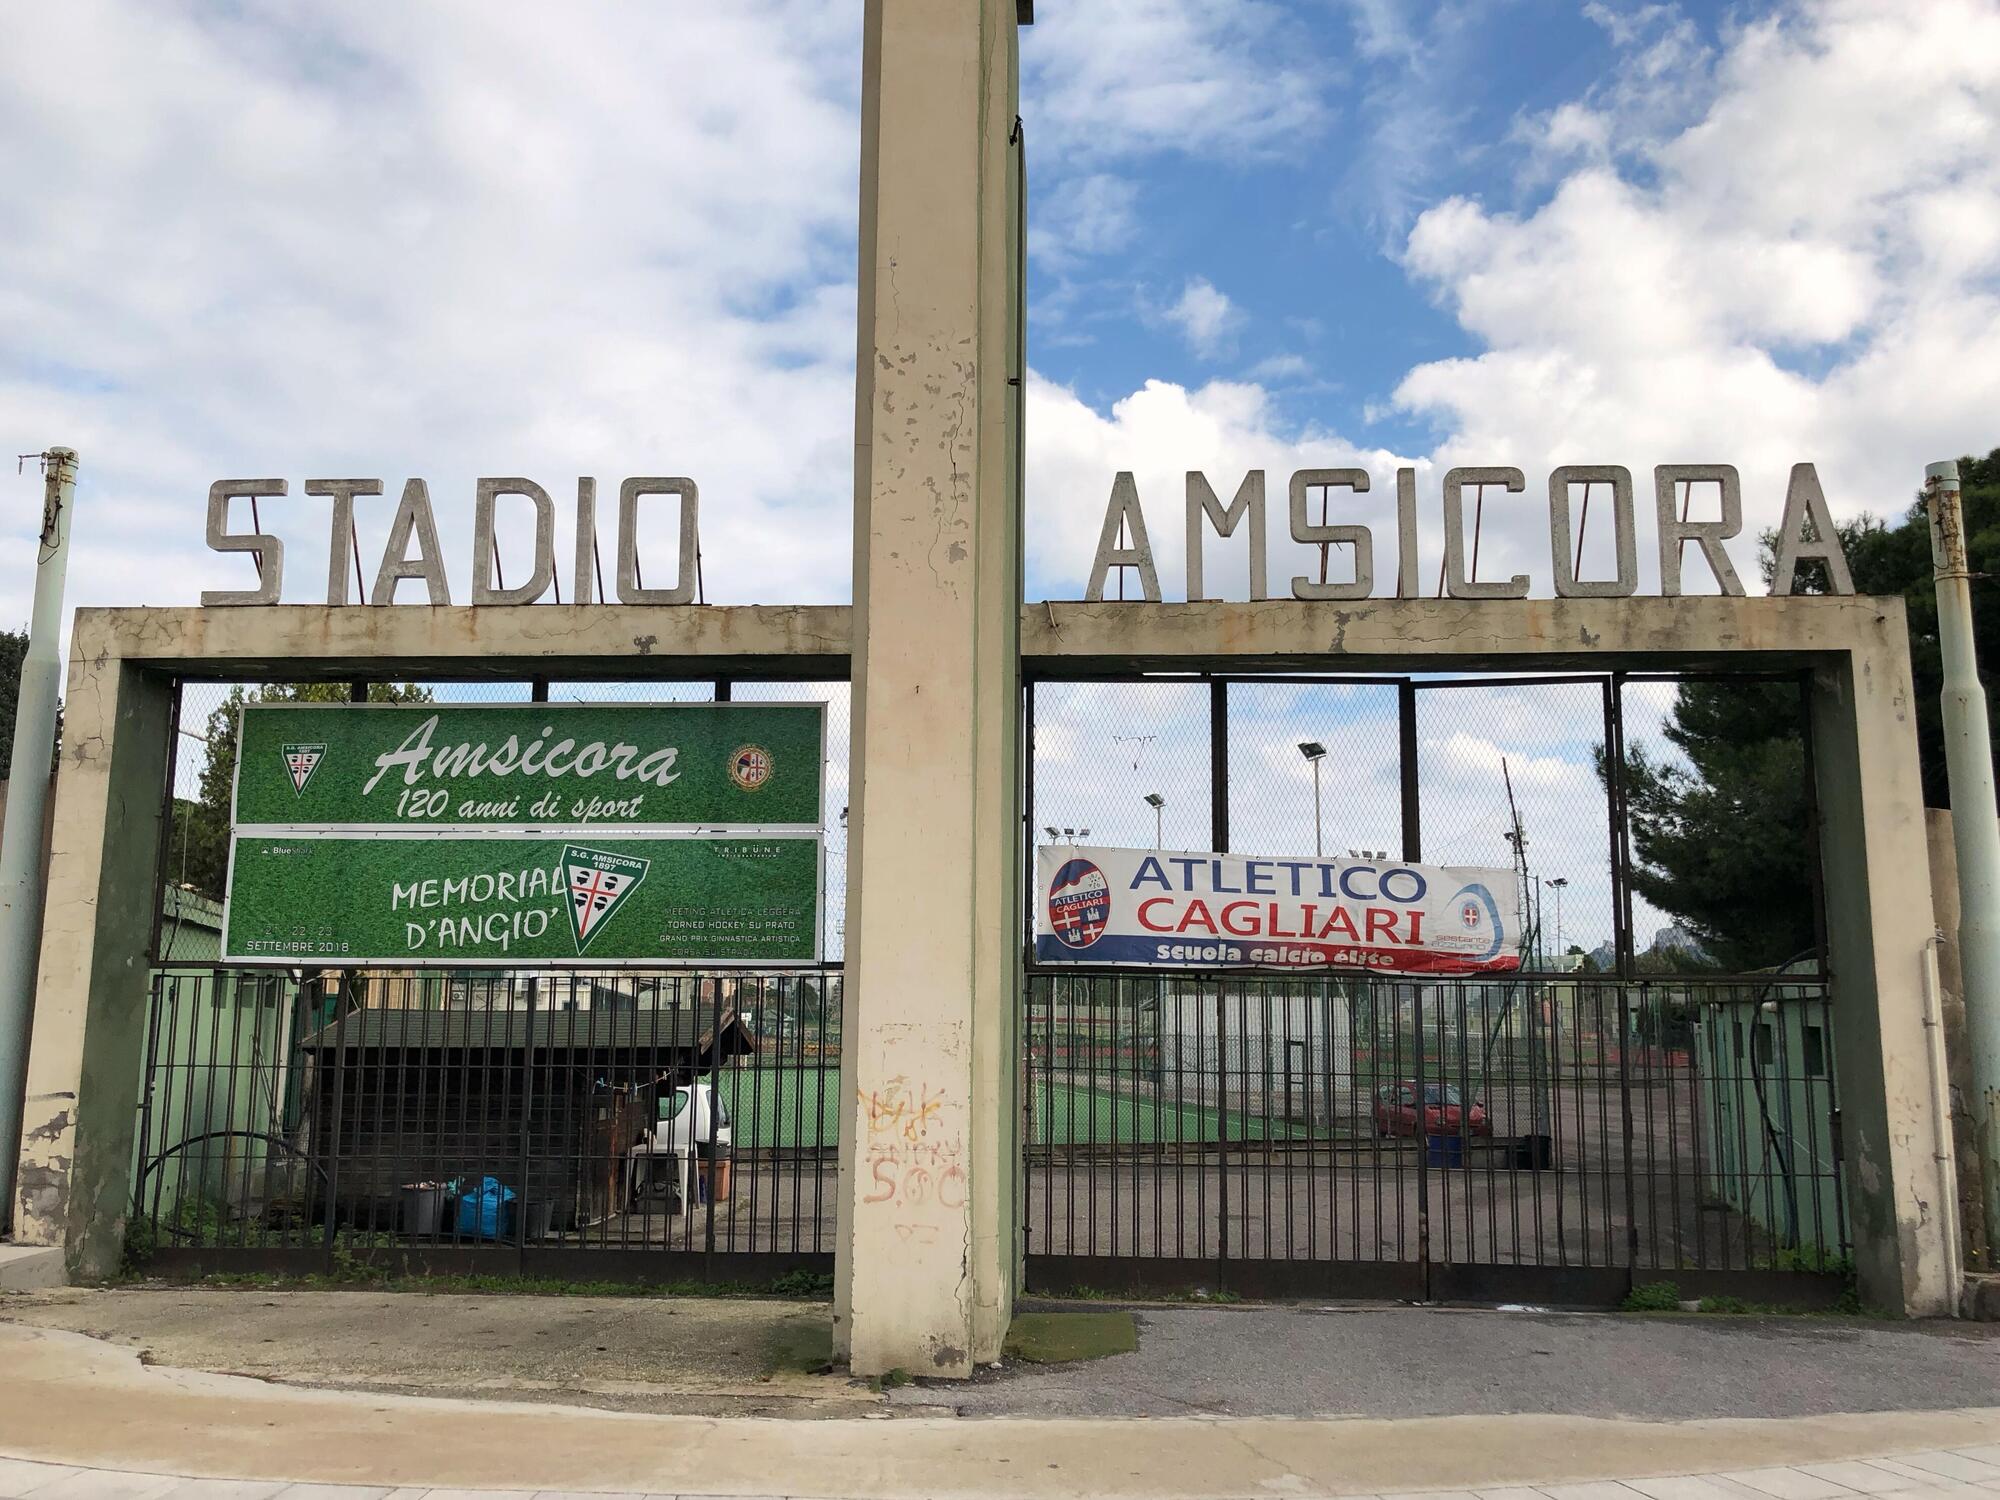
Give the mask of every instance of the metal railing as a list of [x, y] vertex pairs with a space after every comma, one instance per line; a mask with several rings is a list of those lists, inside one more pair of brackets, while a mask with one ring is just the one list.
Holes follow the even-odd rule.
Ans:
[[1849, 1246], [1830, 1008], [1824, 981], [1776, 973], [1738, 977], [1553, 975], [1444, 983], [1344, 977], [1038, 971], [1030, 976], [1024, 1037], [1025, 1159], [1030, 1283], [1043, 1288], [1156, 1284], [1226, 1285], [1240, 1291], [1447, 1297], [1515, 1294], [1587, 1302], [1616, 1301], [1636, 1282], [1673, 1279], [1692, 1295], [1845, 1268]]
[[598, 1275], [738, 1276], [831, 1266], [837, 1163], [842, 972], [829, 967], [768, 972], [580, 970], [510, 972], [164, 970], [154, 976], [134, 1189], [134, 1231], [141, 1253], [163, 1263], [223, 1267], [255, 1261], [308, 1269], [349, 1256], [394, 1259], [412, 1269], [489, 1268]]

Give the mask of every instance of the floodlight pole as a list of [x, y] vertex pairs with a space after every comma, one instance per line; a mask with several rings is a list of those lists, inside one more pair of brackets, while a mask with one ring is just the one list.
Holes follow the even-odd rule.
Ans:
[[0, 831], [0, 1230], [12, 1225], [26, 1072], [44, 891], [42, 863], [46, 801], [51, 775], [61, 672], [58, 650], [77, 461], [74, 450], [53, 447], [44, 453], [44, 503], [31, 621], [19, 679], [4, 831]]
[[2000, 811], [1997, 807], [1987, 698], [1977, 672], [1970, 593], [1970, 578], [1957, 463], [1943, 462], [1927, 466], [1924, 492], [1931, 533], [1943, 673], [1942, 714], [1960, 897], [1958, 940], [1973, 1074], [1972, 1104], [1976, 1144], [1982, 1166], [1987, 1223], [2000, 1225]]
[[1316, 858], [1324, 858], [1321, 780], [1321, 766], [1324, 756], [1314, 756], [1312, 762], [1314, 785], [1315, 842]]

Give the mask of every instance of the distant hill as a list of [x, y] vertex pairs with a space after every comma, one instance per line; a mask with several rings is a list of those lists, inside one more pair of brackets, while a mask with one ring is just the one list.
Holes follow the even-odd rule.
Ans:
[[[1703, 964], [1711, 962], [1711, 955], [1694, 935], [1678, 924], [1670, 924], [1657, 931], [1650, 946], [1644, 952], [1664, 957], [1669, 955]], [[1589, 959], [1599, 971], [1608, 971], [1616, 967], [1616, 954], [1614, 942], [1606, 940], [1590, 952]]]

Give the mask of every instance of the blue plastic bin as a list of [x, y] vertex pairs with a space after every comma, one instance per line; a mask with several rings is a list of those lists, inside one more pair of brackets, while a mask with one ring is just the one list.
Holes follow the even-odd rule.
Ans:
[[512, 1237], [515, 1193], [496, 1178], [488, 1176], [484, 1179], [478, 1191], [460, 1195], [458, 1213], [458, 1231], [462, 1237], [498, 1240]]
[[1426, 1162], [1428, 1166], [1447, 1167], [1463, 1167], [1465, 1140], [1461, 1135], [1431, 1135], [1426, 1137]]

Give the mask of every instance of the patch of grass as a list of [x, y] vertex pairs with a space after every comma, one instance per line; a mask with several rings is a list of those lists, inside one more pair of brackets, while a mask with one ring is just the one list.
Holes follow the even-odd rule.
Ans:
[[770, 1291], [777, 1296], [814, 1300], [824, 1300], [830, 1297], [834, 1288], [834, 1274], [799, 1269], [777, 1276], [770, 1284]]
[[[1838, 1300], [1827, 1306], [1813, 1307], [1752, 1301], [1732, 1294], [1709, 1295], [1699, 1299], [1692, 1311], [1701, 1314], [1729, 1317], [1875, 1317], [1886, 1316], [1864, 1306], [1851, 1280]], [[1684, 1311], [1679, 1287], [1672, 1282], [1660, 1281], [1636, 1285], [1620, 1306], [1624, 1312], [1667, 1313]]]
[[1015, 1317], [1004, 1346], [1008, 1357], [1036, 1365], [1092, 1360], [1133, 1352], [1137, 1346], [1136, 1322], [1129, 1312], [1099, 1312], [1091, 1313], [1026, 1313]]
[[1080, 1286], [1060, 1291], [1038, 1292], [1033, 1295], [1049, 1300], [1093, 1302], [1118, 1301], [1212, 1305], [1234, 1305], [1244, 1301], [1241, 1295], [1230, 1290], [1197, 1287], [1119, 1291]]
[[832, 1327], [830, 1321], [802, 1315], [789, 1315], [767, 1337], [763, 1352], [764, 1372], [767, 1376], [782, 1373], [817, 1374], [829, 1369], [834, 1359]]
[[157, 1227], [150, 1218], [138, 1217], [128, 1222], [121, 1254], [120, 1275], [124, 1280], [140, 1276], [159, 1249], [159, 1237]]
[[1678, 1287], [1672, 1282], [1660, 1281], [1635, 1285], [1622, 1302], [1621, 1309], [1630, 1312], [1675, 1312], [1680, 1310], [1681, 1299]]

